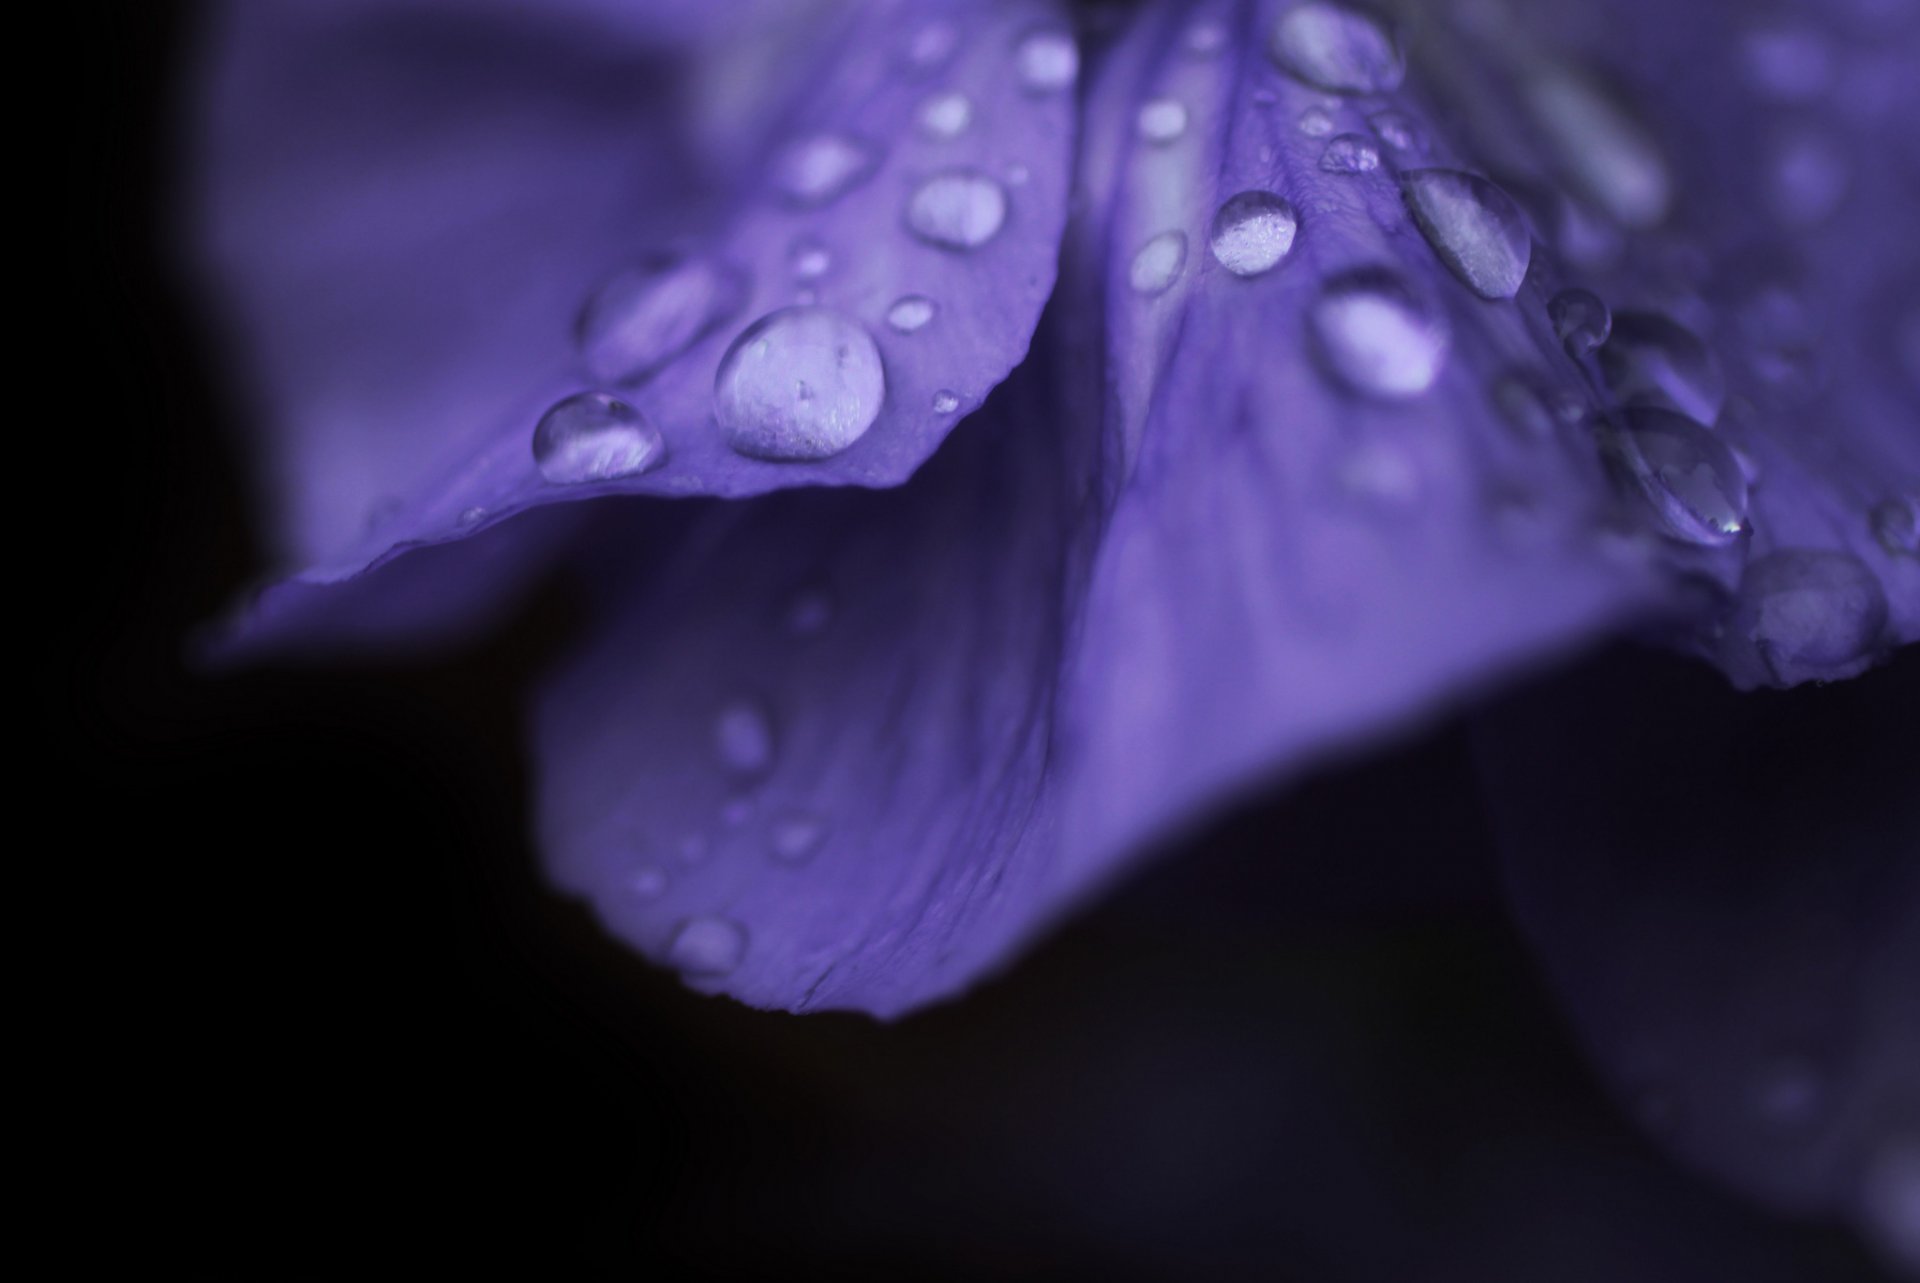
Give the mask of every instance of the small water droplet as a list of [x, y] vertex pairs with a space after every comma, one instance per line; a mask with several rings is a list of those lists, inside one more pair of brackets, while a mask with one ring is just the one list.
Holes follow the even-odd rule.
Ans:
[[1235, 195], [1222, 204], [1212, 223], [1209, 245], [1214, 258], [1229, 271], [1242, 278], [1261, 275], [1279, 265], [1289, 254], [1298, 230], [1298, 217], [1289, 202], [1268, 191], [1250, 190]]
[[1482, 298], [1493, 300], [1512, 298], [1523, 282], [1530, 262], [1531, 239], [1523, 214], [1503, 190], [1484, 178], [1454, 170], [1423, 169], [1407, 172], [1402, 179], [1405, 196], [1417, 224], [1436, 254], [1458, 278]]
[[769, 835], [771, 852], [776, 860], [789, 865], [805, 863], [813, 858], [823, 844], [829, 825], [817, 815], [797, 811], [781, 817], [772, 824]]
[[461, 510], [456, 517], [456, 524], [462, 528], [470, 528], [479, 524], [486, 519], [489, 514], [486, 508], [479, 506], [473, 506]]
[[1282, 70], [1309, 85], [1328, 92], [1346, 94], [1388, 93], [1399, 86], [1405, 74], [1405, 61], [1393, 40], [1374, 20], [1342, 5], [1309, 2], [1290, 9], [1274, 26], [1268, 45], [1270, 56]]
[[582, 355], [596, 378], [608, 383], [635, 383], [647, 378], [732, 319], [744, 305], [749, 292], [745, 273], [699, 257], [666, 258], [614, 274], [598, 289], [583, 308], [575, 330]]
[[1004, 226], [1009, 208], [1005, 190], [997, 180], [976, 170], [948, 170], [924, 180], [910, 197], [906, 213], [907, 226], [920, 240], [945, 250], [966, 251], [977, 249], [994, 239]]
[[1601, 369], [1612, 394], [1622, 403], [1663, 405], [1701, 423], [1711, 424], [1718, 420], [1727, 395], [1724, 377], [1714, 354], [1697, 335], [1661, 312], [1622, 311], [1614, 316], [1610, 336], [1598, 353]]
[[1173, 99], [1155, 98], [1143, 104], [1137, 115], [1137, 131], [1145, 141], [1158, 145], [1170, 144], [1178, 139], [1186, 132], [1189, 118], [1185, 105]]
[[1335, 276], [1324, 285], [1310, 312], [1310, 325], [1317, 352], [1336, 378], [1355, 391], [1385, 399], [1405, 399], [1419, 396], [1432, 386], [1444, 365], [1451, 337], [1443, 318], [1419, 300], [1402, 277], [1382, 267], [1364, 267]]
[[901, 334], [914, 334], [930, 323], [937, 315], [937, 304], [931, 299], [917, 295], [910, 295], [897, 300], [890, 308], [887, 315], [888, 325]]
[[1779, 687], [1810, 680], [1836, 680], [1854, 676], [1868, 668], [1883, 642], [1889, 609], [1885, 591], [1874, 573], [1854, 555], [1834, 550], [1785, 549], [1747, 563], [1735, 603], [1718, 633], [1722, 660], [1732, 672], [1756, 679], [1763, 674]]
[[1557, 157], [1560, 167], [1580, 194], [1622, 226], [1642, 231], [1664, 222], [1672, 202], [1672, 181], [1663, 155], [1651, 134], [1593, 79], [1561, 67], [1535, 76], [1525, 88], [1537, 122]]
[[701, 916], [688, 919], [680, 925], [669, 945], [666, 958], [667, 963], [684, 974], [695, 977], [722, 977], [736, 970], [745, 957], [747, 943], [746, 929], [730, 919], [717, 916]]
[[918, 29], [910, 39], [905, 52], [908, 66], [924, 75], [944, 66], [952, 57], [958, 45], [958, 31], [952, 24], [942, 21], [930, 23]]
[[1062, 30], [1042, 29], [1026, 34], [1017, 47], [1016, 60], [1019, 77], [1027, 91], [1038, 94], [1059, 92], [1071, 87], [1077, 79], [1079, 70], [1079, 49], [1072, 36]]
[[845, 134], [823, 133], [803, 138], [787, 146], [775, 160], [774, 180], [780, 191], [794, 204], [812, 208], [830, 204], [867, 180], [878, 168], [881, 157], [879, 149], [872, 144]]
[[715, 416], [731, 447], [745, 456], [775, 461], [818, 460], [840, 453], [862, 438], [878, 417], [886, 394], [884, 367], [873, 339], [857, 320], [821, 306], [779, 310], [753, 324], [735, 340], [718, 367], [714, 394]]
[[795, 278], [802, 281], [814, 281], [826, 275], [832, 265], [831, 253], [819, 242], [810, 238], [803, 238], [794, 243], [790, 250], [789, 261]]
[[1425, 134], [1410, 116], [1396, 110], [1385, 110], [1368, 117], [1368, 123], [1378, 137], [1394, 150], [1404, 152], [1423, 151], [1425, 147]]
[[1920, 501], [1897, 497], [1884, 500], [1874, 505], [1869, 514], [1869, 525], [1875, 539], [1887, 551], [1896, 555], [1920, 556]]
[[539, 421], [532, 438], [533, 458], [542, 477], [551, 484], [565, 485], [612, 481], [635, 477], [661, 464], [667, 451], [662, 436], [640, 412], [617, 398], [602, 392], [586, 392], [563, 399], [548, 410]]
[[1747, 529], [1748, 486], [1744, 475], [1724, 443], [1694, 421], [1656, 406], [1625, 410], [1622, 429], [1606, 437], [1607, 452], [1618, 476], [1640, 494], [1667, 534], [1679, 540], [1703, 546], [1722, 546], [1736, 541]]
[[1316, 105], [1308, 108], [1299, 117], [1298, 126], [1301, 132], [1310, 137], [1324, 137], [1332, 133], [1336, 126], [1332, 113], [1324, 107]]
[[723, 706], [715, 718], [713, 730], [715, 752], [722, 766], [733, 774], [750, 777], [762, 775], [772, 767], [775, 753], [775, 739], [772, 719], [763, 705], [751, 698], [738, 698]]
[[1187, 29], [1183, 43], [1187, 53], [1199, 57], [1207, 57], [1217, 53], [1226, 45], [1228, 33], [1224, 24], [1209, 19], [1195, 23]]
[[1377, 147], [1372, 140], [1354, 132], [1338, 135], [1330, 139], [1321, 157], [1320, 168], [1327, 172], [1346, 175], [1355, 175], [1373, 172], [1379, 167], [1381, 158]]
[[1576, 360], [1584, 358], [1599, 348], [1608, 339], [1612, 326], [1612, 316], [1604, 301], [1590, 291], [1579, 288], [1570, 288], [1557, 293], [1548, 304], [1549, 317], [1567, 353]]
[[952, 391], [944, 389], [936, 392], [932, 400], [932, 406], [935, 412], [944, 415], [951, 414], [959, 409], [962, 400]]
[[645, 903], [659, 900], [668, 891], [669, 879], [665, 872], [651, 865], [632, 872], [624, 881], [623, 888], [626, 894], [635, 901]]
[[951, 140], [964, 134], [973, 122], [973, 108], [970, 99], [962, 93], [950, 91], [937, 94], [927, 99], [920, 107], [918, 118], [921, 129], [930, 137], [940, 140]]
[[1157, 296], [1170, 288], [1179, 277], [1184, 266], [1187, 253], [1187, 238], [1183, 232], [1169, 231], [1155, 236], [1139, 249], [1130, 265], [1129, 282], [1135, 293], [1149, 297]]

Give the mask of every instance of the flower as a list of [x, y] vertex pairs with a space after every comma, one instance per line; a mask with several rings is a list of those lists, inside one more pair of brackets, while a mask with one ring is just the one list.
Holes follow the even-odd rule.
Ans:
[[[1905, 217], [1920, 184], [1910, 121], [1917, 18], [1883, 2], [1752, 15], [1740, 4], [1158, 2], [1077, 11], [1047, 0], [757, 1], [717, 19], [714, 6], [571, 0], [237, 5], [217, 25], [205, 109], [201, 227], [218, 306], [260, 391], [264, 464], [290, 575], [261, 594], [224, 647], [235, 655], [426, 643], [477, 628], [563, 561], [591, 587], [598, 621], [534, 697], [538, 829], [552, 879], [589, 900], [611, 931], [697, 983], [759, 1006], [896, 1013], [957, 993], [1136, 861], [1157, 839], [1288, 767], [1376, 738], [1503, 678], [1624, 629], [1701, 654], [1743, 689], [1855, 675], [1920, 632], [1920, 251]], [[1571, 962], [1557, 898], [1517, 884], [1556, 968], [1607, 970], [1591, 942]], [[1744, 1177], [1793, 1206], [1830, 1206], [1848, 1173]], [[1897, 1108], [1878, 1102], [1848, 1152], [1880, 1146]], [[1891, 870], [1894, 939], [1911, 923], [1912, 879]]]

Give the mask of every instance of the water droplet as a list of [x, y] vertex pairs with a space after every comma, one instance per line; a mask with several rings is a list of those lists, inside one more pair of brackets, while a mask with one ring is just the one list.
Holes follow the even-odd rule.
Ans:
[[713, 730], [715, 752], [722, 766], [735, 775], [751, 777], [762, 775], [772, 767], [775, 751], [774, 729], [770, 715], [758, 701], [748, 698], [738, 698], [724, 705], [715, 718]]
[[921, 183], [909, 200], [905, 218], [909, 229], [920, 239], [939, 248], [968, 252], [989, 243], [1004, 227], [1008, 210], [1007, 194], [999, 182], [989, 176], [974, 170], [950, 170], [934, 175]]
[[473, 506], [461, 510], [456, 517], [456, 524], [462, 529], [474, 527], [486, 519], [489, 514], [485, 507]]
[[945, 22], [933, 22], [917, 30], [907, 45], [906, 55], [908, 66], [923, 74], [930, 73], [944, 66], [953, 56], [958, 44], [958, 31], [952, 24]]
[[1374, 114], [1368, 118], [1368, 123], [1378, 137], [1394, 150], [1404, 152], [1425, 150], [1425, 134], [1410, 116], [1396, 110], [1386, 110]]
[[1904, 1271], [1920, 1271], [1920, 1141], [1897, 1136], [1884, 1140], [1865, 1166], [1858, 1188], [1858, 1214], [1867, 1235], [1895, 1266]]
[[1608, 455], [1619, 476], [1640, 494], [1667, 533], [1678, 540], [1704, 546], [1720, 546], [1732, 543], [1747, 529], [1748, 486], [1744, 475], [1724, 443], [1697, 423], [1663, 408], [1643, 407], [1624, 411], [1623, 429], [1607, 436]]
[[915, 333], [930, 323], [937, 314], [937, 304], [931, 299], [917, 295], [910, 295], [897, 300], [890, 308], [887, 315], [888, 324], [896, 331], [903, 334]]
[[1870, 665], [1882, 643], [1888, 616], [1888, 604], [1882, 584], [1867, 566], [1848, 552], [1789, 548], [1752, 561], [1745, 567], [1735, 603], [1718, 635], [1722, 661], [1736, 674], [1786, 687], [1807, 680], [1835, 680], [1855, 676]]
[[1512, 298], [1523, 282], [1530, 262], [1531, 240], [1523, 214], [1507, 194], [1485, 178], [1448, 169], [1423, 169], [1407, 172], [1402, 179], [1405, 196], [1417, 224], [1436, 254], [1458, 278], [1482, 298], [1493, 300]]
[[1698, 336], [1663, 313], [1624, 311], [1615, 315], [1609, 340], [1598, 350], [1601, 369], [1612, 394], [1622, 403], [1663, 405], [1701, 423], [1712, 424], [1718, 419], [1725, 402], [1725, 380], [1714, 354]]
[[1608, 339], [1612, 326], [1612, 317], [1604, 301], [1590, 291], [1571, 287], [1556, 294], [1548, 305], [1549, 317], [1567, 353], [1575, 359], [1582, 359], [1600, 347]]
[[1334, 376], [1355, 391], [1386, 399], [1405, 399], [1419, 396], [1432, 386], [1443, 367], [1451, 336], [1443, 319], [1416, 297], [1403, 279], [1385, 268], [1367, 267], [1341, 274], [1328, 281], [1311, 309], [1310, 326], [1318, 352]]
[[971, 124], [973, 116], [972, 102], [960, 92], [944, 92], [928, 98], [920, 107], [918, 118], [921, 129], [930, 137], [941, 140], [951, 140], [965, 133]]
[[720, 977], [732, 973], [744, 959], [747, 943], [746, 930], [733, 920], [716, 916], [702, 916], [689, 919], [682, 923], [669, 945], [666, 958], [667, 963], [684, 974], [696, 977]]
[[1652, 136], [1594, 81], [1565, 68], [1541, 74], [1527, 83], [1526, 92], [1538, 124], [1558, 158], [1560, 167], [1581, 195], [1622, 226], [1638, 230], [1651, 228], [1665, 220], [1671, 206], [1672, 183], [1664, 158]]
[[794, 204], [811, 207], [823, 206], [836, 200], [871, 177], [880, 164], [880, 150], [871, 144], [844, 134], [822, 133], [798, 140], [784, 149], [776, 159], [774, 177], [777, 187]]
[[599, 288], [584, 307], [576, 327], [576, 337], [583, 357], [596, 378], [608, 383], [633, 383], [646, 379], [732, 319], [744, 305], [749, 291], [743, 272], [700, 258], [664, 258], [614, 275]]
[[815, 589], [801, 592], [789, 603], [783, 622], [784, 629], [791, 636], [803, 638], [817, 636], [825, 631], [832, 621], [834, 612], [832, 599], [823, 591]]
[[959, 409], [962, 400], [952, 391], [944, 389], [936, 392], [932, 400], [932, 406], [935, 412], [944, 415], [953, 413]]
[[633, 871], [624, 881], [623, 890], [633, 900], [644, 903], [655, 901], [665, 895], [669, 885], [669, 879], [663, 870], [649, 866]]
[[1332, 133], [1336, 126], [1333, 115], [1324, 107], [1316, 105], [1306, 109], [1299, 118], [1298, 127], [1303, 134], [1312, 137], [1324, 137]]
[[1169, 231], [1153, 237], [1136, 253], [1130, 268], [1129, 279], [1131, 287], [1137, 294], [1150, 297], [1164, 293], [1178, 278], [1184, 266], [1187, 253], [1187, 238], [1183, 232]]
[[1298, 216], [1287, 201], [1269, 191], [1251, 190], [1239, 193], [1223, 203], [1212, 223], [1209, 246], [1215, 259], [1230, 272], [1243, 278], [1261, 275], [1282, 263], [1292, 248], [1298, 230]]
[[803, 238], [793, 244], [790, 250], [789, 261], [794, 276], [800, 281], [813, 281], [825, 276], [833, 264], [830, 252], [817, 241], [810, 238]]
[[1391, 37], [1373, 20], [1341, 5], [1319, 3], [1297, 5], [1281, 17], [1273, 29], [1268, 46], [1271, 57], [1283, 71], [1316, 88], [1333, 93], [1364, 94], [1388, 92], [1398, 87], [1404, 77], [1405, 61]]
[[549, 483], [563, 485], [613, 481], [637, 476], [661, 464], [667, 451], [662, 436], [640, 412], [617, 398], [602, 392], [586, 392], [563, 399], [548, 410], [539, 421], [532, 438], [533, 457], [540, 474]]
[[1051, 93], [1064, 90], [1072, 86], [1077, 78], [1079, 69], [1079, 50], [1074, 40], [1067, 32], [1051, 29], [1043, 29], [1026, 34], [1016, 49], [1016, 59], [1019, 77], [1027, 90], [1033, 93]]
[[1185, 105], [1173, 99], [1159, 98], [1147, 101], [1140, 109], [1137, 118], [1137, 130], [1142, 138], [1152, 144], [1165, 145], [1177, 140], [1186, 132], [1189, 116]]
[[771, 852], [775, 859], [786, 864], [798, 864], [807, 862], [817, 853], [824, 841], [829, 827], [825, 821], [816, 815], [797, 812], [782, 816], [772, 824], [769, 835]]
[[755, 323], [736, 339], [718, 366], [714, 398], [716, 419], [733, 449], [750, 457], [779, 461], [824, 459], [843, 451], [860, 439], [876, 421], [886, 397], [884, 368], [874, 340], [859, 323], [841, 313], [823, 307], [797, 307], [777, 311]]
[[1326, 172], [1348, 175], [1354, 175], [1374, 172], [1379, 166], [1381, 158], [1377, 147], [1372, 140], [1354, 132], [1336, 136], [1329, 141], [1321, 157], [1320, 168]]
[[1920, 555], [1920, 502], [1904, 498], [1890, 498], [1875, 504], [1869, 513], [1869, 525], [1875, 539], [1885, 550], [1896, 555]]

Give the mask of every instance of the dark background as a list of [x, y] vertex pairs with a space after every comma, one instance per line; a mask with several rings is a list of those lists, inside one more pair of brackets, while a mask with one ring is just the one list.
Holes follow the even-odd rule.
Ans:
[[[1875, 1276], [1847, 1235], [1770, 1217], [1662, 1158], [1599, 1090], [1505, 913], [1466, 722], [1449, 722], [1361, 764], [1325, 771], [1216, 827], [965, 999], [887, 1027], [846, 1014], [795, 1019], [696, 996], [601, 938], [585, 911], [544, 891], [529, 842], [517, 694], [574, 624], [565, 596], [550, 590], [511, 628], [446, 659], [408, 666], [201, 676], [183, 666], [184, 640], [262, 573], [219, 370], [176, 286], [161, 229], [172, 71], [188, 27], [181, 5], [137, 3], [93, 33], [82, 77], [87, 133], [72, 150], [85, 262], [106, 270], [86, 291], [114, 353], [87, 385], [104, 466], [88, 478], [77, 599], [57, 608], [76, 633], [36, 689], [74, 796], [64, 807], [115, 981], [81, 1018], [99, 1034], [117, 1119], [85, 1198], [138, 1205], [143, 1259], [216, 1279], [476, 1268], [633, 1277], [1257, 1277], [1284, 1280], [1842, 1280]], [[1716, 713], [1730, 698], [1710, 673], [1621, 648], [1514, 698], [1658, 686], [1690, 717]], [[1915, 699], [1912, 656], [1842, 695], [1774, 698], [1756, 715], [1784, 746], [1870, 707]]]

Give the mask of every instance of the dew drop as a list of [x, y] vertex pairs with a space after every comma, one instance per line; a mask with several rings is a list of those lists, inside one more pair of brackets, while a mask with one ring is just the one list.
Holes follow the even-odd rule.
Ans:
[[887, 320], [890, 327], [902, 334], [916, 333], [932, 322], [937, 313], [937, 304], [926, 296], [910, 295], [897, 300], [890, 308], [887, 314]]
[[772, 823], [769, 834], [771, 855], [782, 864], [794, 865], [807, 862], [818, 852], [824, 841], [829, 827], [823, 819], [810, 813], [796, 812], [781, 817]]
[[1612, 328], [1612, 317], [1604, 301], [1590, 291], [1579, 288], [1570, 288], [1557, 293], [1548, 304], [1549, 317], [1568, 355], [1576, 359], [1582, 359], [1596, 350], [1607, 340]]
[[738, 698], [722, 706], [713, 723], [713, 739], [716, 755], [723, 768], [736, 775], [750, 777], [762, 775], [772, 767], [775, 751], [775, 739], [771, 716], [758, 701], [748, 698]]
[[1889, 498], [1874, 505], [1869, 514], [1869, 526], [1876, 541], [1888, 552], [1897, 555], [1920, 556], [1920, 505], [1913, 500], [1902, 498]]
[[734, 341], [718, 367], [714, 396], [715, 416], [732, 449], [746, 456], [775, 461], [818, 460], [836, 455], [858, 441], [876, 421], [885, 400], [886, 382], [880, 355], [871, 336], [859, 323], [837, 311], [822, 307], [795, 307], [774, 312], [748, 328]]
[[1425, 150], [1425, 136], [1419, 126], [1405, 113], [1395, 110], [1385, 110], [1369, 116], [1368, 123], [1378, 137], [1395, 151]]
[[1625, 410], [1622, 430], [1607, 437], [1608, 456], [1618, 476], [1641, 496], [1667, 535], [1700, 546], [1723, 546], [1736, 541], [1747, 529], [1748, 486], [1744, 474], [1724, 443], [1693, 420], [1656, 406]]
[[1338, 275], [1326, 283], [1310, 312], [1310, 325], [1316, 349], [1334, 377], [1355, 391], [1385, 399], [1407, 399], [1421, 395], [1433, 385], [1444, 365], [1450, 342], [1450, 332], [1439, 315], [1419, 301], [1403, 279], [1385, 268], [1366, 267]]
[[1762, 674], [1784, 687], [1808, 680], [1836, 680], [1856, 676], [1871, 664], [1881, 644], [1888, 617], [1888, 602], [1882, 585], [1870, 569], [1852, 554], [1832, 550], [1786, 549], [1752, 561], [1745, 568], [1734, 605], [1722, 627], [1719, 644], [1723, 661], [1732, 672], [1758, 679]]
[[487, 518], [489, 514], [487, 508], [480, 506], [472, 506], [461, 510], [456, 517], [456, 524], [461, 528], [471, 528], [478, 525]]
[[585, 392], [563, 399], [544, 413], [532, 436], [533, 458], [542, 477], [551, 484], [566, 485], [613, 481], [640, 475], [663, 463], [667, 449], [660, 433], [638, 410], [613, 396], [600, 392]]
[[831, 253], [817, 241], [806, 238], [794, 243], [790, 250], [789, 260], [792, 272], [796, 279], [803, 281], [815, 281], [826, 275], [832, 265]]
[[957, 92], [944, 92], [928, 98], [920, 107], [918, 118], [922, 131], [930, 137], [940, 140], [951, 140], [964, 134], [971, 125], [973, 117], [972, 103], [964, 94]]
[[747, 945], [746, 929], [730, 919], [717, 916], [701, 916], [688, 919], [680, 925], [669, 945], [666, 959], [669, 965], [687, 975], [697, 977], [720, 977], [732, 973], [744, 959]]
[[1007, 193], [998, 181], [975, 170], [949, 170], [928, 178], [914, 191], [907, 206], [906, 221], [910, 230], [922, 241], [946, 250], [967, 251], [979, 248], [994, 239], [1005, 225], [1008, 209]]
[[1398, 87], [1406, 73], [1404, 59], [1390, 36], [1373, 20], [1340, 4], [1310, 3], [1296, 6], [1280, 18], [1273, 29], [1268, 46], [1270, 56], [1283, 71], [1316, 88], [1332, 93], [1365, 94], [1388, 92]]
[[942, 389], [936, 393], [932, 400], [932, 406], [935, 412], [943, 415], [952, 414], [960, 408], [961, 401], [958, 395], [951, 391]]
[[1142, 104], [1137, 117], [1137, 131], [1146, 142], [1158, 145], [1166, 145], [1178, 140], [1187, 130], [1189, 116], [1186, 106], [1174, 99], [1156, 98]]
[[1129, 282], [1135, 293], [1148, 297], [1158, 296], [1170, 288], [1179, 277], [1187, 256], [1187, 238], [1182, 231], [1167, 231], [1153, 237], [1137, 252], [1130, 267]]
[[1028, 92], [1042, 94], [1062, 91], [1074, 85], [1079, 73], [1079, 50], [1074, 40], [1067, 32], [1051, 29], [1043, 29], [1027, 34], [1016, 49], [1016, 60], [1019, 78]]
[[1229, 198], [1220, 208], [1212, 223], [1209, 245], [1214, 258], [1230, 272], [1243, 278], [1261, 275], [1279, 265], [1289, 254], [1298, 230], [1298, 217], [1290, 204], [1278, 195], [1262, 190], [1248, 190]]
[[1712, 425], [1718, 419], [1725, 402], [1726, 390], [1724, 377], [1714, 354], [1696, 334], [1660, 312], [1623, 311], [1614, 316], [1610, 336], [1598, 353], [1602, 372], [1612, 394], [1623, 404], [1663, 405], [1699, 422]]
[[1536, 120], [1571, 184], [1589, 201], [1623, 227], [1644, 231], [1665, 220], [1672, 201], [1672, 181], [1663, 155], [1651, 136], [1611, 95], [1587, 77], [1563, 68], [1544, 73], [1529, 81], [1525, 90]]
[[1503, 190], [1484, 178], [1448, 169], [1419, 169], [1403, 175], [1403, 190], [1416, 222], [1435, 253], [1461, 281], [1482, 298], [1493, 300], [1512, 298], [1522, 285], [1530, 262], [1531, 240], [1523, 214]]
[[1377, 147], [1371, 139], [1356, 133], [1339, 134], [1329, 140], [1320, 160], [1320, 167], [1323, 171], [1345, 175], [1355, 175], [1373, 172], [1379, 167], [1381, 158]]
[[738, 270], [698, 258], [666, 258], [612, 275], [589, 299], [576, 324], [576, 337], [581, 353], [596, 378], [608, 383], [634, 383], [648, 378], [737, 315], [749, 294], [746, 276]]
[[775, 160], [775, 184], [791, 203], [817, 208], [832, 203], [871, 177], [880, 164], [880, 152], [874, 145], [844, 134], [822, 133], [803, 138], [787, 146]]
[[1332, 133], [1336, 126], [1333, 115], [1324, 107], [1316, 105], [1308, 108], [1299, 116], [1298, 126], [1301, 132], [1310, 137], [1324, 137]]

